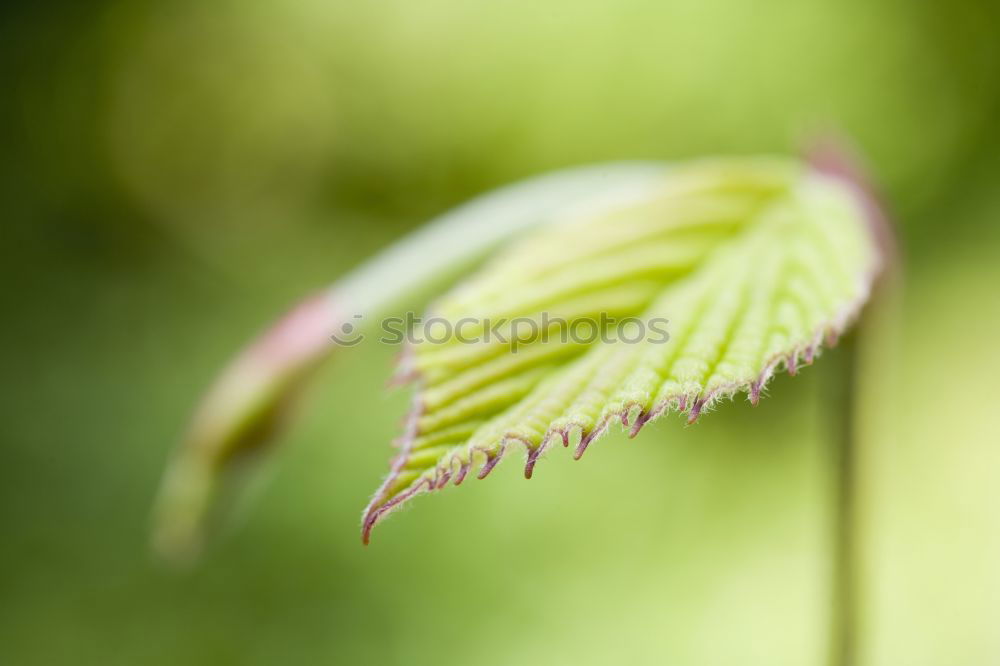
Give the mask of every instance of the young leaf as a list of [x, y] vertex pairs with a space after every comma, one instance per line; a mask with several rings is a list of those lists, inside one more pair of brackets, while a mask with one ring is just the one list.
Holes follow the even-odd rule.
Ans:
[[364, 326], [411, 303], [422, 294], [467, 271], [503, 241], [547, 220], [555, 210], [589, 197], [616, 198], [659, 179], [666, 166], [655, 162], [623, 162], [572, 168], [549, 173], [492, 191], [442, 216], [394, 244], [324, 290], [298, 304], [234, 358], [201, 401], [192, 424], [174, 454], [165, 474], [155, 509], [154, 546], [167, 559], [181, 563], [197, 556], [221, 498], [239, 493], [240, 475], [233, 474], [260, 460], [278, 434], [298, 394], [313, 378], [315, 371], [337, 346], [331, 342], [331, 334], [364, 332]]
[[[791, 159], [757, 158], [703, 161], [673, 168], [628, 200], [569, 210], [500, 254], [487, 267], [436, 302], [430, 311], [464, 339], [414, 343], [403, 360], [400, 374], [416, 383], [415, 402], [390, 472], [365, 511], [362, 530], [365, 543], [375, 523], [416, 494], [460, 484], [471, 472], [484, 479], [512, 445], [526, 450], [525, 476], [530, 478], [537, 459], [555, 442], [574, 446], [576, 459], [614, 422], [620, 422], [634, 437], [645, 424], [671, 410], [685, 413], [690, 424], [720, 400], [745, 392], [755, 404], [773, 372], [812, 363], [824, 342], [832, 345], [866, 301], [880, 260], [862, 193], [844, 181]], [[610, 318], [639, 318], [630, 325], [644, 327], [643, 337], [610, 325]]]

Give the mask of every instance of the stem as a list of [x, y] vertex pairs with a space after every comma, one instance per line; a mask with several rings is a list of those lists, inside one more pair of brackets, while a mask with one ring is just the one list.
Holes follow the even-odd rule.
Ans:
[[857, 494], [858, 487], [856, 438], [857, 434], [856, 395], [857, 363], [856, 342], [853, 335], [847, 337], [835, 352], [838, 357], [831, 370], [835, 375], [830, 383], [831, 393], [829, 400], [836, 407], [830, 411], [834, 416], [830, 441], [831, 468], [833, 472], [831, 592], [830, 666], [854, 666], [857, 657], [859, 616], [858, 557], [859, 528]]
[[864, 482], [860, 477], [862, 451], [856, 443], [863, 424], [869, 445], [875, 444], [886, 434], [873, 425], [872, 403], [877, 399], [883, 411], [893, 388], [887, 378], [891, 372], [900, 294], [902, 286], [902, 266], [892, 225], [857, 153], [843, 137], [831, 136], [814, 144], [807, 154], [812, 167], [851, 186], [864, 207], [872, 236], [881, 254], [881, 272], [857, 332], [849, 336], [831, 355], [836, 357], [831, 365], [834, 378], [828, 385], [831, 395], [826, 396], [835, 420], [831, 427], [831, 468], [833, 472], [832, 536], [830, 666], [856, 666], [861, 651], [862, 603], [861, 597], [863, 516], [862, 509]]

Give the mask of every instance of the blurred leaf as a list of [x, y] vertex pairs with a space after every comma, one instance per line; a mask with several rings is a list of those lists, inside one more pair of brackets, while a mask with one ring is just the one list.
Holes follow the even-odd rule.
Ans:
[[630, 198], [577, 208], [498, 256], [488, 267], [438, 301], [400, 371], [418, 384], [415, 401], [397, 459], [365, 513], [362, 537], [367, 541], [374, 523], [415, 495], [463, 481], [474, 465], [484, 479], [515, 442], [527, 450], [526, 477], [530, 478], [535, 462], [553, 441], [576, 442], [575, 458], [616, 419], [635, 435], [645, 423], [671, 410], [687, 413], [689, 423], [720, 400], [746, 391], [754, 404], [767, 381], [778, 368], [794, 374], [800, 362], [811, 363], [824, 340], [832, 344], [866, 301], [879, 259], [861, 196], [842, 181], [790, 160], [760, 158], [703, 161], [674, 169], [654, 185]]
[[337, 346], [331, 343], [331, 335], [347, 335], [406, 304], [425, 297], [469, 270], [507, 239], [547, 220], [557, 210], [587, 197], [615, 197], [661, 178], [665, 167], [662, 163], [624, 162], [573, 168], [549, 173], [495, 190], [439, 217], [380, 253], [320, 292], [302, 301], [237, 355], [220, 375], [201, 402], [190, 427], [167, 468], [156, 508], [154, 542], [157, 552], [177, 563], [190, 561], [200, 553], [207, 532], [226, 496], [237, 497], [244, 475], [231, 472], [244, 471], [277, 439], [299, 394], [313, 378], [315, 371]]

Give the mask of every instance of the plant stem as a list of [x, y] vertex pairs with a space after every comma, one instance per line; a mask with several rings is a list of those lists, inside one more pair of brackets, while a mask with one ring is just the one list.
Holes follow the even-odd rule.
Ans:
[[830, 448], [833, 499], [832, 504], [831, 602], [830, 627], [830, 666], [855, 666], [858, 650], [859, 596], [858, 579], [858, 544], [860, 533], [858, 517], [858, 454], [856, 443], [858, 420], [856, 410], [856, 386], [858, 357], [855, 336], [851, 334], [841, 342], [830, 371], [834, 376], [830, 383], [829, 403], [834, 407], [829, 412], [835, 417], [831, 427]]

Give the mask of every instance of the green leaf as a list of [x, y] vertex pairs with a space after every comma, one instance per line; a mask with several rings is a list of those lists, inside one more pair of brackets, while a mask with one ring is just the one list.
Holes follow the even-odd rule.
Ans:
[[340, 347], [331, 342], [331, 333], [344, 332], [344, 326], [369, 325], [469, 270], [507, 239], [531, 229], [571, 202], [586, 196], [616, 197], [660, 178], [666, 166], [656, 162], [621, 162], [570, 168], [538, 176], [489, 192], [443, 215], [400, 240], [321, 291], [300, 302], [238, 354], [222, 372], [202, 400], [165, 473], [154, 512], [154, 547], [160, 555], [177, 564], [186, 563], [198, 556], [209, 532], [229, 504], [240, 500], [248, 471], [267, 459], [297, 398], [313, 379], [321, 364]]
[[[691, 423], [721, 400], [744, 392], [755, 405], [769, 378], [779, 369], [794, 374], [800, 365], [812, 363], [823, 343], [832, 344], [864, 305], [879, 265], [879, 253], [869, 227], [863, 194], [846, 182], [792, 160], [773, 158], [708, 160], [675, 167], [626, 198], [581, 202], [499, 254], [486, 267], [436, 302], [429, 312], [454, 326], [463, 320], [462, 341], [418, 342], [406, 353], [399, 373], [417, 384], [414, 405], [389, 474], [365, 511], [362, 536], [367, 543], [373, 524], [417, 494], [459, 484], [471, 474], [484, 478], [513, 446], [526, 450], [525, 476], [530, 478], [537, 459], [555, 442], [574, 446], [576, 459], [613, 423], [620, 422], [633, 437], [649, 421], [671, 411], [684, 412]], [[637, 317], [647, 333], [637, 342], [634, 328], [624, 339], [609, 318]], [[654, 322], [664, 322], [669, 339], [649, 333]], [[595, 340], [584, 334], [591, 325], [606, 334]]]

